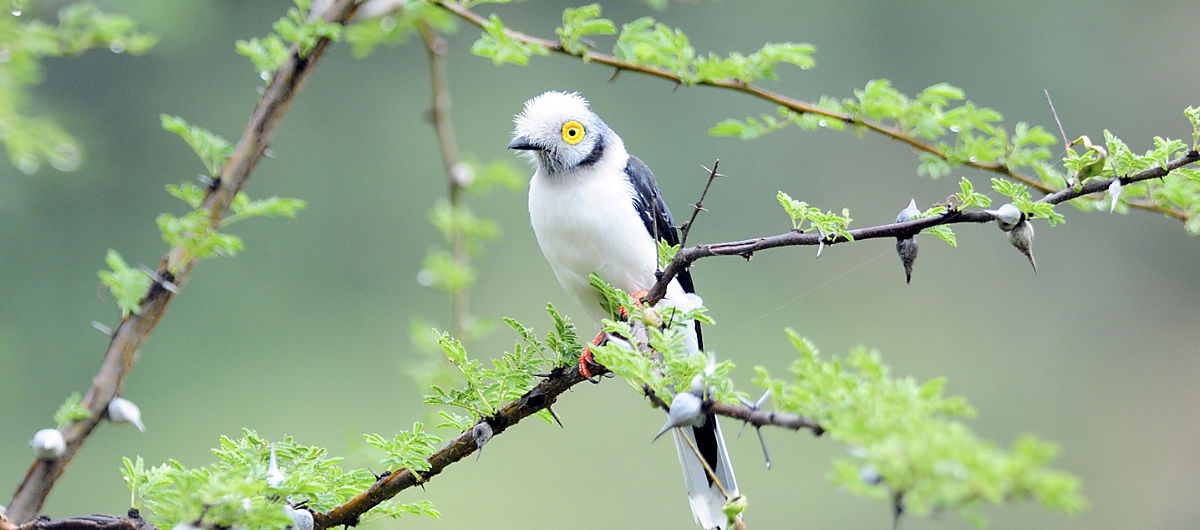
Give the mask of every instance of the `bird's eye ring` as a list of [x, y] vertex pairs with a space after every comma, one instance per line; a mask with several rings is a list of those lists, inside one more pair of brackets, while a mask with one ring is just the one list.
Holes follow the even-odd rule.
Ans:
[[578, 121], [569, 121], [562, 126], [562, 139], [567, 143], [571, 145], [578, 144], [585, 137], [585, 129]]

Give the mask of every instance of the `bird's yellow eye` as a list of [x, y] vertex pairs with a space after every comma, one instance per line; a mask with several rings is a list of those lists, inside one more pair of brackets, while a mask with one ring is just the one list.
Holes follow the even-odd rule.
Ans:
[[585, 136], [585, 129], [578, 121], [569, 121], [563, 125], [561, 133], [564, 141], [569, 144], [572, 145], [578, 144]]

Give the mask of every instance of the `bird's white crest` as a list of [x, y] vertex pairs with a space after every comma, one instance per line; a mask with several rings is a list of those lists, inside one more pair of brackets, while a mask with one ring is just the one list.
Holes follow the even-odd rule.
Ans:
[[524, 105], [522, 112], [514, 118], [515, 127], [514, 136], [542, 136], [548, 131], [556, 133], [564, 122], [592, 114], [587, 100], [576, 92], [548, 91], [527, 101]]

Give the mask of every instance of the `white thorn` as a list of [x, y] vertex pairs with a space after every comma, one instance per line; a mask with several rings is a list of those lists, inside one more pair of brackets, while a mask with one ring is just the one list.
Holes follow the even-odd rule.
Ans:
[[111, 421], [118, 424], [127, 423], [133, 424], [140, 432], [145, 432], [144, 424], [142, 423], [140, 410], [136, 404], [122, 397], [116, 397], [110, 402], [107, 410], [109, 419]]
[[43, 429], [36, 432], [29, 444], [35, 451], [39, 459], [46, 461], [50, 461], [57, 460], [65, 453], [66, 443], [64, 435], [58, 429]]

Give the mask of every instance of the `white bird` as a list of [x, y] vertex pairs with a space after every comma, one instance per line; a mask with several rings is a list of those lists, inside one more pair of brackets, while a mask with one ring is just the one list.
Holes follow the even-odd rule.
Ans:
[[[609, 316], [602, 307], [600, 294], [589, 285], [589, 275], [594, 272], [610, 284], [631, 294], [650, 289], [657, 280], [657, 238], [678, 245], [678, 233], [649, 168], [639, 159], [628, 154], [621, 138], [590, 110], [587, 101], [576, 93], [549, 91], [526, 102], [521, 113], [516, 116], [514, 137], [507, 147], [524, 152], [537, 168], [531, 179], [528, 204], [532, 225], [540, 247], [560, 284], [575, 297], [596, 322]], [[684, 440], [685, 435], [696, 446], [731, 499], [739, 494], [719, 424], [711, 412], [689, 426], [673, 429], [691, 509], [697, 523], [706, 528], [725, 528], [728, 520], [723, 511], [727, 498], [705, 472], [704, 466]], [[685, 310], [699, 304], [690, 275], [684, 270], [669, 285], [663, 304]], [[698, 354], [702, 346], [699, 330], [694, 322], [689, 322], [688, 351]], [[588, 376], [586, 361], [581, 358], [580, 372]]]

